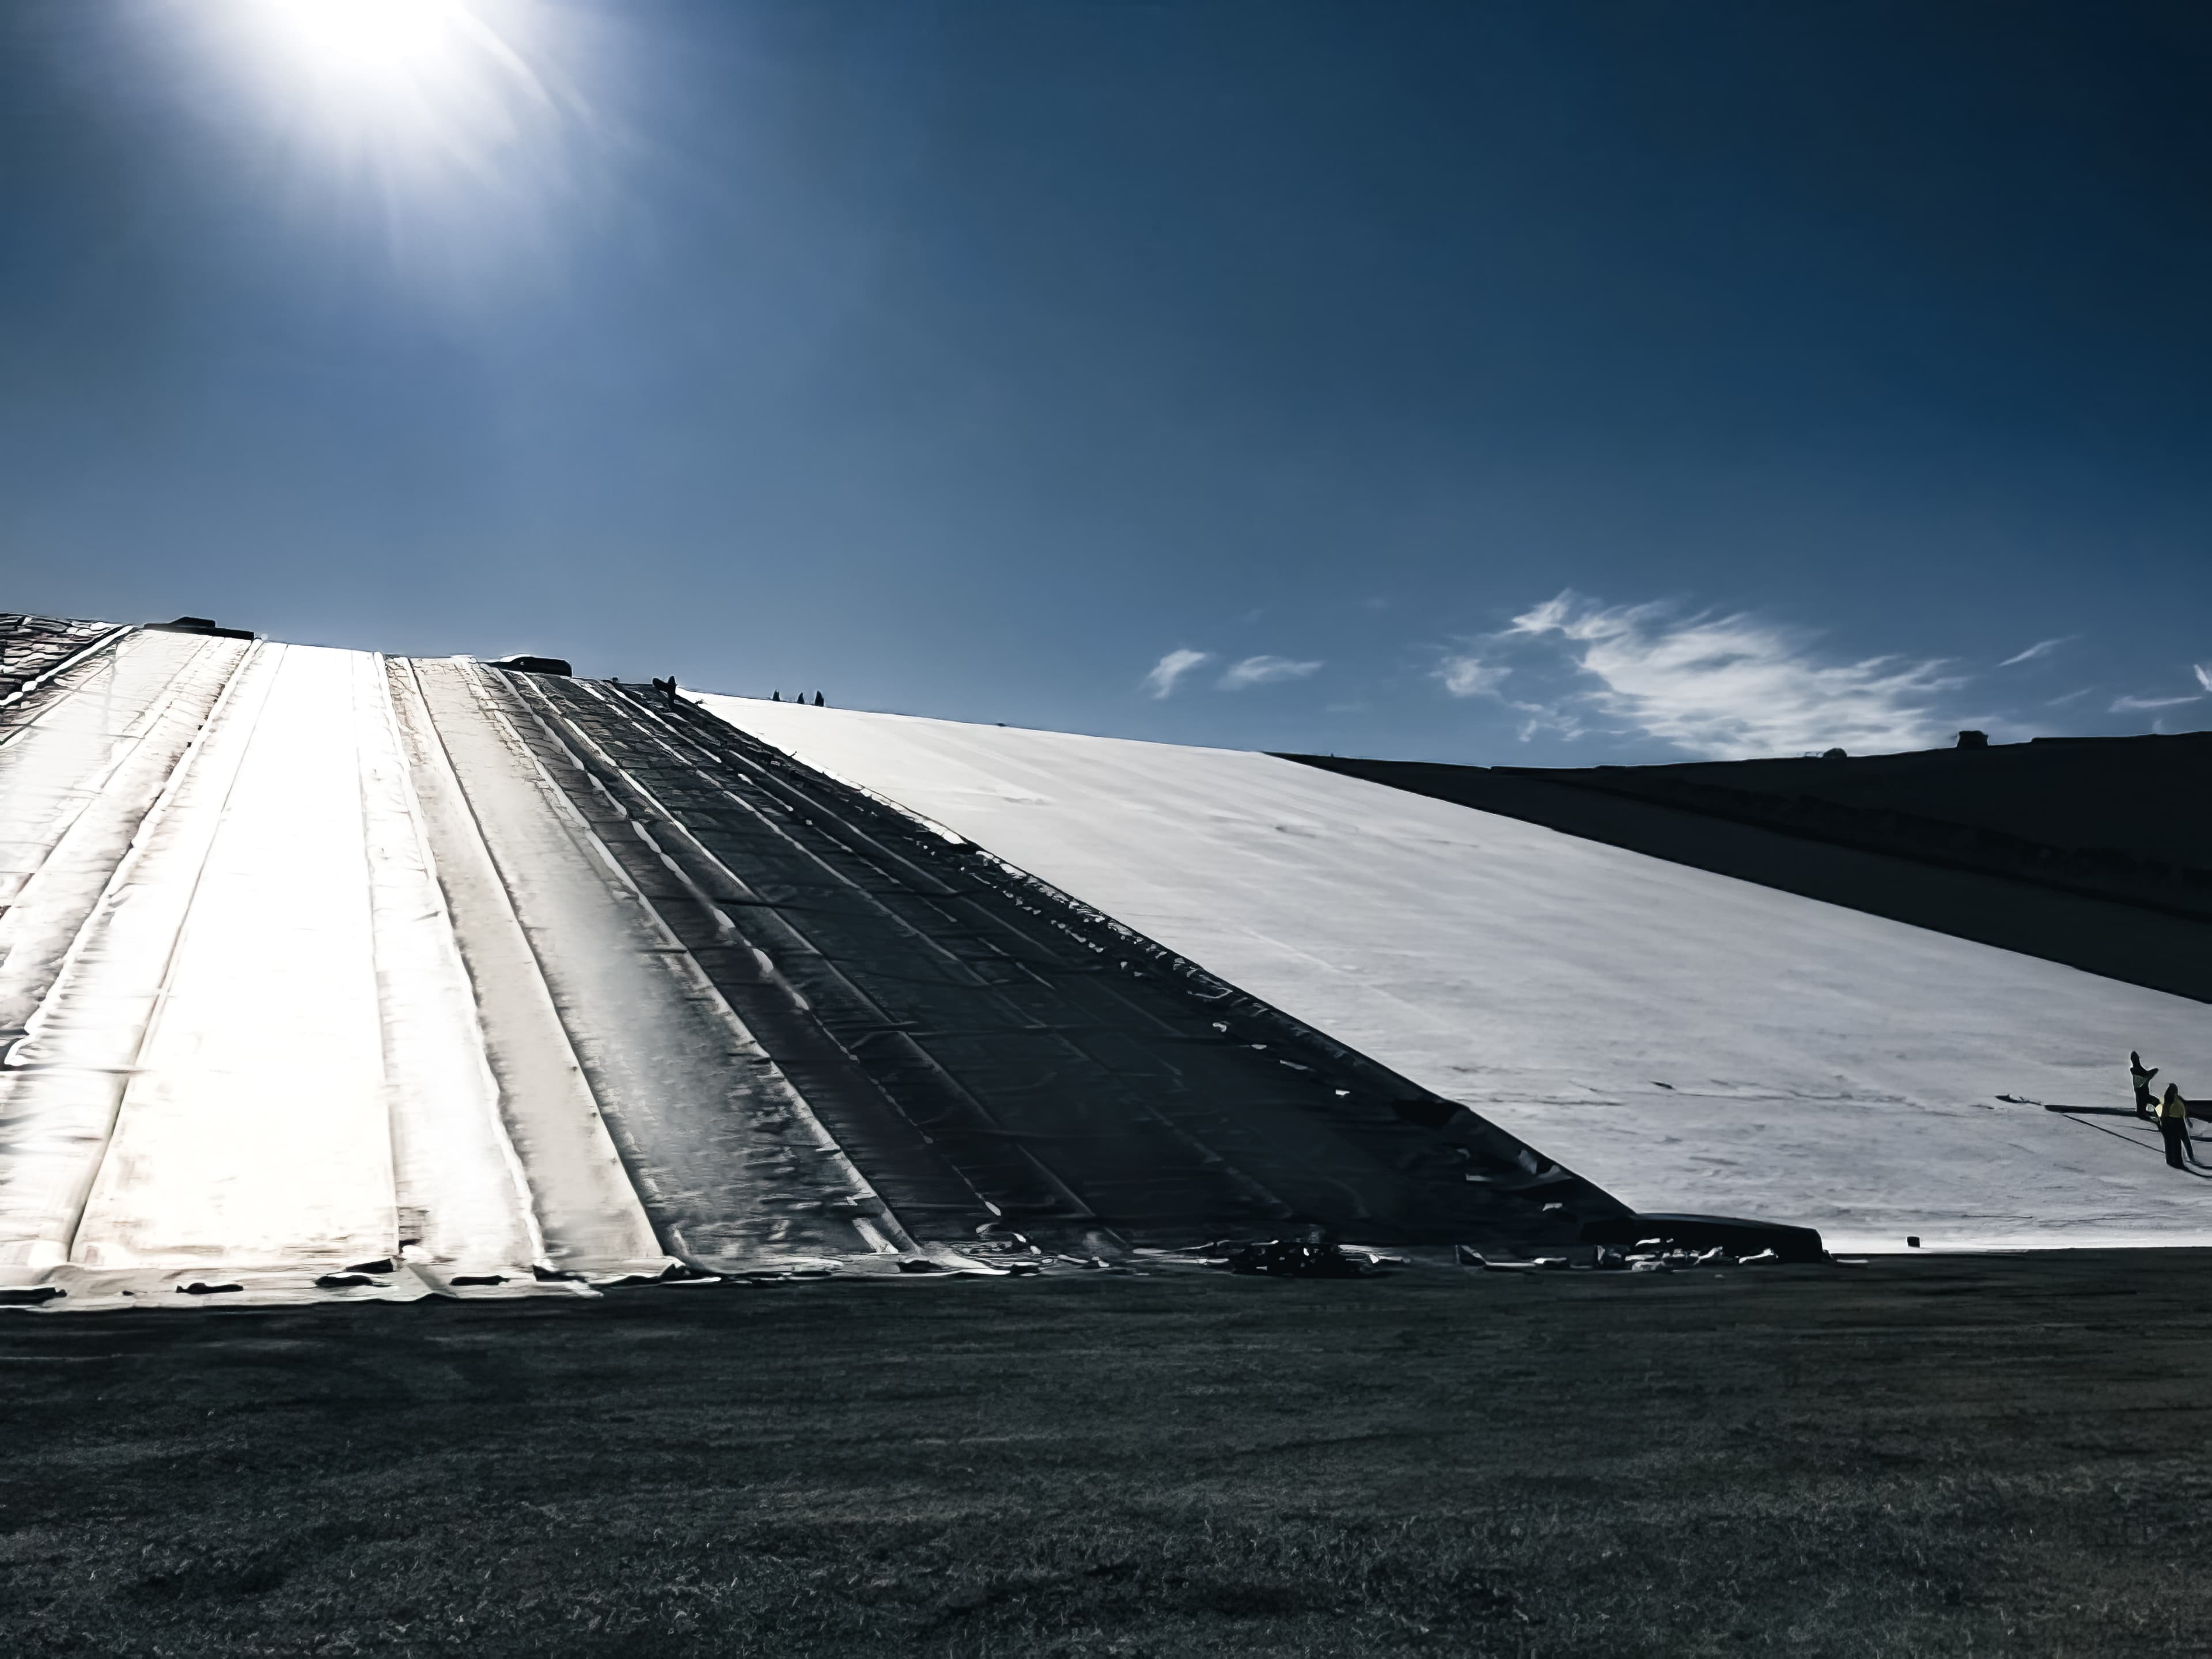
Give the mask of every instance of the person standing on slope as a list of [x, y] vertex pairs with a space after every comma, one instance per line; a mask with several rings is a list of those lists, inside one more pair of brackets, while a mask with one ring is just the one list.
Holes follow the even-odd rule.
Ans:
[[2139, 1053], [2130, 1051], [2130, 1072], [2136, 1110], [2138, 1116], [2146, 1120], [2152, 1119], [2154, 1103], [2150, 1090], [2151, 1079], [2157, 1075], [2158, 1068], [2144, 1068]]
[[2187, 1108], [2177, 1085], [2169, 1083], [2158, 1108], [2157, 1121], [2164, 1142], [2166, 1161], [2170, 1167], [2185, 1168], [2184, 1154], [2187, 1152], [2187, 1163], [2196, 1163], [2188, 1127]]

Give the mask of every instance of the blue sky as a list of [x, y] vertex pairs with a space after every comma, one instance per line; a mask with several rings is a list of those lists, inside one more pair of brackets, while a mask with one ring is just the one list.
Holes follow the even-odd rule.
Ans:
[[1921, 746], [1973, 724], [1999, 737], [2212, 727], [2212, 14], [2201, 5], [1475, 3], [1048, 0], [404, 0], [401, 36], [346, 33], [362, 0], [8, 0], [0, 31], [0, 605], [132, 619], [197, 611], [284, 638], [417, 653], [553, 651], [588, 673], [666, 674], [717, 690], [824, 690], [835, 703], [1190, 742], [1534, 764]]

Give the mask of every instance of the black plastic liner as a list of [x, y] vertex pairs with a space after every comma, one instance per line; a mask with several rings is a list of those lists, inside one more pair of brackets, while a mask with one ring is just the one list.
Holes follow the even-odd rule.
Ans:
[[146, 631], [176, 633], [252, 641], [258, 636], [251, 630], [218, 626], [212, 618], [186, 616], [168, 622], [142, 624]]

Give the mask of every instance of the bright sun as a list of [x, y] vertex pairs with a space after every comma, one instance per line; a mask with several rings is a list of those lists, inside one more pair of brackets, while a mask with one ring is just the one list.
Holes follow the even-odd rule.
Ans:
[[453, 0], [262, 0], [270, 21], [291, 48], [321, 70], [341, 76], [368, 78], [385, 73], [419, 71], [451, 52], [470, 21], [464, 7]]
[[529, 194], [564, 107], [541, 81], [527, 54], [537, 7], [520, 0], [210, 0], [209, 11], [228, 13], [241, 56], [302, 156], [313, 153], [374, 175], [385, 204], [467, 199], [482, 210], [488, 191], [510, 203]]

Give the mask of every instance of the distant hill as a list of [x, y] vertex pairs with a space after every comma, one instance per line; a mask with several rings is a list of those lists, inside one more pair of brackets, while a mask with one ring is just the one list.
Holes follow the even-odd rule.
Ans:
[[1305, 756], [1286, 758], [1526, 821], [2197, 999], [2212, 1001], [2206, 925], [2212, 922], [2212, 732], [2170, 737], [2039, 739], [2024, 744], [1876, 756], [1572, 769], [1491, 768]]
[[1803, 831], [1934, 856], [1943, 848], [1984, 860], [2008, 856], [1994, 839], [1979, 850], [1954, 835], [1929, 836], [1931, 828], [1972, 828], [2033, 848], [2087, 856], [2069, 861], [2040, 858], [2047, 875], [2101, 885], [2119, 879], [2123, 860], [2149, 867], [2135, 872], [2142, 901], [2212, 910], [2212, 874], [2193, 895], [2180, 872], [2212, 866], [2206, 825], [2212, 823], [2212, 732], [2176, 736], [2035, 739], [2030, 743], [1834, 759], [1806, 758], [1547, 770], [1500, 769], [1783, 827], [1795, 822]]

